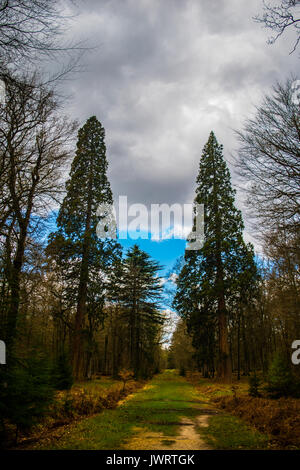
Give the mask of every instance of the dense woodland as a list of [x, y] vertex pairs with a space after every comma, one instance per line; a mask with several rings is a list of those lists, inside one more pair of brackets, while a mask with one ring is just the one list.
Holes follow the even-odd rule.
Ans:
[[[30, 53], [35, 49], [45, 54], [55, 49], [55, 3], [30, 0], [35, 28], [42, 20], [47, 31], [46, 36], [26, 36], [29, 26], [23, 1], [11, 12], [8, 2], [0, 2], [0, 50], [7, 51], [0, 70], [6, 91], [5, 103], [0, 106], [0, 339], [6, 343], [8, 363], [0, 366], [0, 409], [2, 427], [6, 419], [24, 426], [27, 418], [22, 416], [22, 403], [40, 403], [35, 412], [41, 415], [51, 396], [50, 389], [71, 386], [73, 381], [90, 379], [96, 374], [118, 376], [121, 370], [131, 370], [136, 378], [148, 379], [164, 367], [177, 368], [184, 374], [189, 370], [200, 371], [204, 377], [214, 377], [227, 382], [258, 371], [266, 377], [273, 359], [280, 356], [292, 374], [299, 375], [299, 366], [291, 366], [292, 342], [300, 337], [300, 218], [300, 108], [293, 98], [293, 76], [269, 90], [254, 116], [236, 134], [239, 150], [235, 156], [234, 171], [245, 196], [245, 214], [252, 222], [252, 233], [261, 249], [257, 255], [252, 244], [245, 242], [243, 216], [236, 206], [236, 195], [221, 144], [212, 131], [199, 156], [199, 171], [195, 178], [197, 185], [194, 203], [205, 204], [205, 240], [202, 249], [186, 252], [176, 275], [176, 291], [171, 303], [179, 319], [169, 347], [165, 333], [168, 320], [164, 305], [163, 283], [160, 278], [160, 265], [136, 245], [124, 253], [118, 240], [97, 238], [96, 228], [101, 216], [97, 211], [99, 204], [114, 202], [107, 172], [109, 163], [106, 158], [105, 129], [95, 115], [79, 126], [65, 115], [55, 80], [47, 82], [34, 70], [30, 72], [16, 68], [15, 49], [24, 59], [35, 62]], [[23, 22], [24, 30], [4, 29], [7, 18], [12, 22]], [[8, 34], [17, 35], [9, 42]]]
[[[187, 252], [185, 265], [179, 274], [174, 304], [182, 319], [178, 324], [171, 348], [176, 359], [177, 366], [187, 368], [193, 367], [200, 368], [207, 377], [217, 375], [229, 378], [233, 370], [239, 376], [260, 369], [265, 375], [276, 352], [280, 352], [289, 361], [293, 339], [299, 335], [299, 197], [299, 108], [291, 102], [291, 80], [284, 85], [278, 85], [266, 99], [262, 107], [258, 110], [257, 119], [248, 121], [244, 133], [238, 133], [241, 145], [236, 164], [241, 176], [249, 181], [248, 190], [248, 201], [264, 252], [255, 258], [253, 247], [243, 241], [242, 232], [243, 225], [241, 213], [235, 209], [233, 192], [231, 188], [229, 175], [222, 157], [222, 147], [218, 145], [212, 133], [202, 155], [197, 183], [196, 202], [204, 202], [206, 218], [205, 229], [206, 240], [202, 250], [194, 254]], [[191, 335], [194, 352], [184, 358], [175, 353], [180, 343], [187, 334]], [[222, 310], [225, 306], [226, 314], [225, 330], [223, 328]], [[221, 361], [226, 359], [229, 363], [226, 375]], [[222, 335], [226, 338], [222, 344]]]

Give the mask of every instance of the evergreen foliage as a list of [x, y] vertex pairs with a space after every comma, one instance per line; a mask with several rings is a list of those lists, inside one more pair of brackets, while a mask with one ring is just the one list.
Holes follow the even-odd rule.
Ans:
[[204, 205], [204, 224], [205, 239], [203, 247], [199, 250], [190, 250], [185, 253], [185, 264], [181, 271], [177, 283], [177, 291], [174, 301], [174, 306], [181, 316], [186, 319], [188, 329], [192, 334], [194, 339], [193, 344], [198, 351], [200, 363], [205, 372], [214, 369], [215, 357], [218, 350], [218, 359], [217, 363], [219, 376], [225, 380], [231, 380], [231, 369], [228, 342], [228, 322], [237, 302], [246, 300], [247, 286], [252, 284], [257, 275], [253, 257], [253, 247], [244, 243], [242, 233], [244, 228], [241, 213], [234, 205], [235, 191], [231, 188], [230, 174], [223, 156], [223, 146], [219, 145], [212, 131], [207, 143], [204, 147], [200, 163], [196, 192], [195, 203]]
[[[58, 230], [50, 235], [48, 252], [63, 273], [63, 277], [66, 284], [66, 300], [76, 308], [74, 327], [72, 352], [73, 370], [76, 379], [81, 377], [84, 372], [84, 368], [82, 362], [84, 354], [84, 339], [88, 340], [87, 362], [91, 362], [91, 353], [94, 333], [103, 322], [104, 316], [103, 308], [105, 299], [106, 279], [108, 273], [115, 258], [120, 256], [120, 248], [116, 241], [108, 238], [100, 239], [97, 235], [97, 226], [102, 213], [98, 214], [99, 204], [112, 204], [113, 200], [110, 186], [107, 176], [108, 163], [106, 159], [105, 130], [95, 116], [92, 116], [78, 132], [78, 137], [76, 154], [71, 167], [70, 178], [66, 185], [66, 195], [61, 206], [57, 220]], [[89, 374], [89, 363], [85, 368], [85, 373]]]
[[54, 385], [56, 390], [70, 390], [74, 382], [71, 365], [67, 354], [63, 352], [59, 355], [57, 359], [54, 367], [53, 374]]
[[291, 370], [290, 364], [282, 354], [276, 354], [274, 357], [269, 369], [268, 378], [268, 385], [265, 387], [270, 397], [275, 398], [291, 396], [300, 396], [299, 387], [299, 383], [294, 376]]
[[249, 376], [249, 391], [248, 389], [249, 396], [254, 397], [259, 397], [260, 395], [260, 393], [259, 388], [261, 384], [261, 380], [260, 379], [257, 375], [255, 371], [253, 374]]
[[7, 420], [16, 427], [16, 440], [19, 431], [27, 431], [43, 417], [45, 416], [53, 400], [54, 394], [51, 365], [48, 359], [45, 355], [37, 351], [33, 351], [29, 357], [21, 360], [15, 360], [13, 367], [10, 367], [5, 373], [1, 373], [0, 402], [0, 415], [2, 420], [2, 425], [4, 428], [4, 421]]
[[145, 377], [153, 373], [155, 347], [156, 349], [158, 345], [158, 336], [160, 328], [163, 323], [163, 317], [159, 310], [159, 300], [162, 290], [157, 273], [160, 269], [159, 265], [156, 261], [152, 260], [148, 254], [140, 249], [136, 244], [129, 249], [124, 260], [112, 274], [111, 280], [112, 288], [112, 296], [115, 291], [116, 299], [121, 305], [123, 309], [123, 318], [126, 318], [129, 330], [130, 356], [130, 368], [134, 371], [135, 377]]

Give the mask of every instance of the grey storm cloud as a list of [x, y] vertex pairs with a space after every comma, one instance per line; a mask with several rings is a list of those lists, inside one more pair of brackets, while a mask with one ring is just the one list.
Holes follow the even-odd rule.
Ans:
[[261, 11], [262, 0], [150, 0], [76, 0], [76, 16], [69, 34], [74, 37], [87, 39], [95, 48], [86, 54], [83, 60], [85, 70], [67, 84], [72, 95], [69, 112], [83, 123], [91, 115], [96, 115], [106, 129], [106, 140], [109, 163], [109, 175], [115, 199], [120, 195], [127, 195], [130, 202], [153, 203], [192, 202], [194, 195], [195, 183], [201, 152], [211, 130], [215, 131], [217, 138], [224, 146], [224, 157], [229, 161], [237, 145], [233, 129], [240, 129], [245, 119], [251, 115], [264, 94], [269, 92], [276, 81], [285, 79], [289, 73], [297, 73], [298, 62], [296, 55], [289, 55], [290, 47], [289, 36], [272, 46], [265, 44], [270, 33], [252, 20], [253, 16]]

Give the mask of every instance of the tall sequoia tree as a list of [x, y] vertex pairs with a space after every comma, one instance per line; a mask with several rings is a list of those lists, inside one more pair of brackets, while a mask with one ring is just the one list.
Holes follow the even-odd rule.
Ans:
[[[70, 285], [70, 291], [75, 300], [76, 310], [73, 328], [72, 357], [74, 377], [78, 378], [82, 374], [83, 348], [83, 339], [84, 333], [89, 336], [93, 328], [99, 326], [103, 312], [105, 289], [105, 280], [108, 268], [115, 254], [118, 254], [119, 246], [114, 240], [102, 240], [97, 237], [96, 228], [99, 221], [97, 210], [100, 204], [112, 204], [113, 200], [110, 185], [106, 175], [108, 164], [106, 159], [105, 130], [95, 116], [91, 116], [78, 133], [77, 151], [71, 167], [70, 178], [66, 185], [67, 193], [61, 206], [57, 220], [58, 231], [50, 236], [50, 243], [47, 251], [53, 255], [57, 263], [64, 269]], [[84, 329], [87, 321], [91, 328]]]
[[[252, 273], [254, 263], [250, 246], [245, 245], [242, 234], [243, 224], [241, 213], [234, 206], [235, 191], [231, 188], [230, 174], [222, 154], [223, 146], [219, 145], [212, 131], [203, 150], [197, 182], [195, 203], [204, 205], [205, 241], [203, 247], [198, 251], [187, 250], [185, 256], [185, 264], [179, 276], [177, 284], [177, 291], [174, 301], [174, 305], [178, 312], [187, 320], [187, 324], [195, 339], [202, 342], [202, 354], [211, 355], [214, 348], [214, 338], [218, 338], [218, 376], [225, 381], [231, 381], [231, 365], [228, 340], [228, 319], [230, 315], [230, 305], [241, 287], [242, 274], [247, 269]], [[211, 358], [206, 358], [206, 365], [209, 366]], [[213, 332], [217, 324], [217, 333]]]

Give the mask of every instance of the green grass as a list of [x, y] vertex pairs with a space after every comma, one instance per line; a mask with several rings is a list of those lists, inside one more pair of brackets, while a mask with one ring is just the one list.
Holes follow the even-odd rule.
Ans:
[[185, 416], [192, 417], [197, 415], [201, 406], [196, 389], [183, 378], [173, 371], [167, 371], [155, 377], [143, 390], [136, 392], [134, 397], [114, 410], [107, 410], [94, 417], [83, 420], [67, 429], [65, 434], [58, 441], [53, 440], [50, 444], [37, 446], [34, 448], [53, 449], [116, 449], [121, 448], [123, 443], [136, 432], [135, 427], [162, 433], [166, 436], [177, 435], [180, 419]]
[[201, 434], [205, 439], [214, 449], [225, 450], [237, 450], [266, 449], [268, 444], [268, 436], [262, 434], [257, 431], [252, 429], [243, 422], [239, 418], [227, 415], [210, 416], [209, 425], [207, 428], [201, 428]]
[[149, 385], [152, 388], [147, 388], [139, 393], [136, 397], [127, 404], [126, 409], [129, 414], [132, 421], [137, 427], [144, 426], [149, 430], [156, 432], [161, 432], [167, 436], [176, 435], [180, 421], [182, 417], [192, 417], [199, 414], [199, 410], [202, 406], [197, 395], [196, 389], [182, 377], [178, 376], [175, 371], [167, 371], [153, 379]]
[[[226, 450], [241, 449], [264, 449], [268, 447], [269, 437], [250, 427], [240, 418], [224, 414], [209, 417], [209, 426], [205, 428], [200, 429], [201, 434], [205, 439], [213, 448]], [[225, 396], [233, 396], [232, 384], [225, 384], [221, 383], [216, 380], [206, 379], [194, 377], [193, 382], [197, 388], [199, 397], [204, 401], [214, 403], [212, 399]], [[234, 385], [236, 389], [236, 394], [242, 396], [248, 393], [248, 377], [243, 377], [240, 381], [234, 380]]]
[[[133, 397], [114, 410], [106, 410], [96, 416], [84, 419], [66, 428], [64, 434], [60, 434], [58, 439], [49, 438], [34, 447], [38, 449], [75, 449], [100, 450], [121, 449], [125, 442], [136, 435], [137, 429], [159, 433], [165, 437], [165, 444], [172, 443], [172, 437], [178, 435], [180, 422], [183, 417], [193, 418], [202, 413], [200, 408], [208, 408], [209, 394], [208, 390], [211, 386], [207, 381], [201, 382], [201, 386], [198, 390], [189, 382], [174, 371], [167, 370], [150, 381], [145, 388], [136, 392]], [[267, 447], [267, 437], [251, 429], [238, 418], [222, 414], [209, 417], [209, 426], [198, 428], [200, 434], [214, 449], [258, 449]], [[222, 391], [222, 385], [213, 388], [213, 393]], [[203, 393], [200, 391], [203, 384]]]

